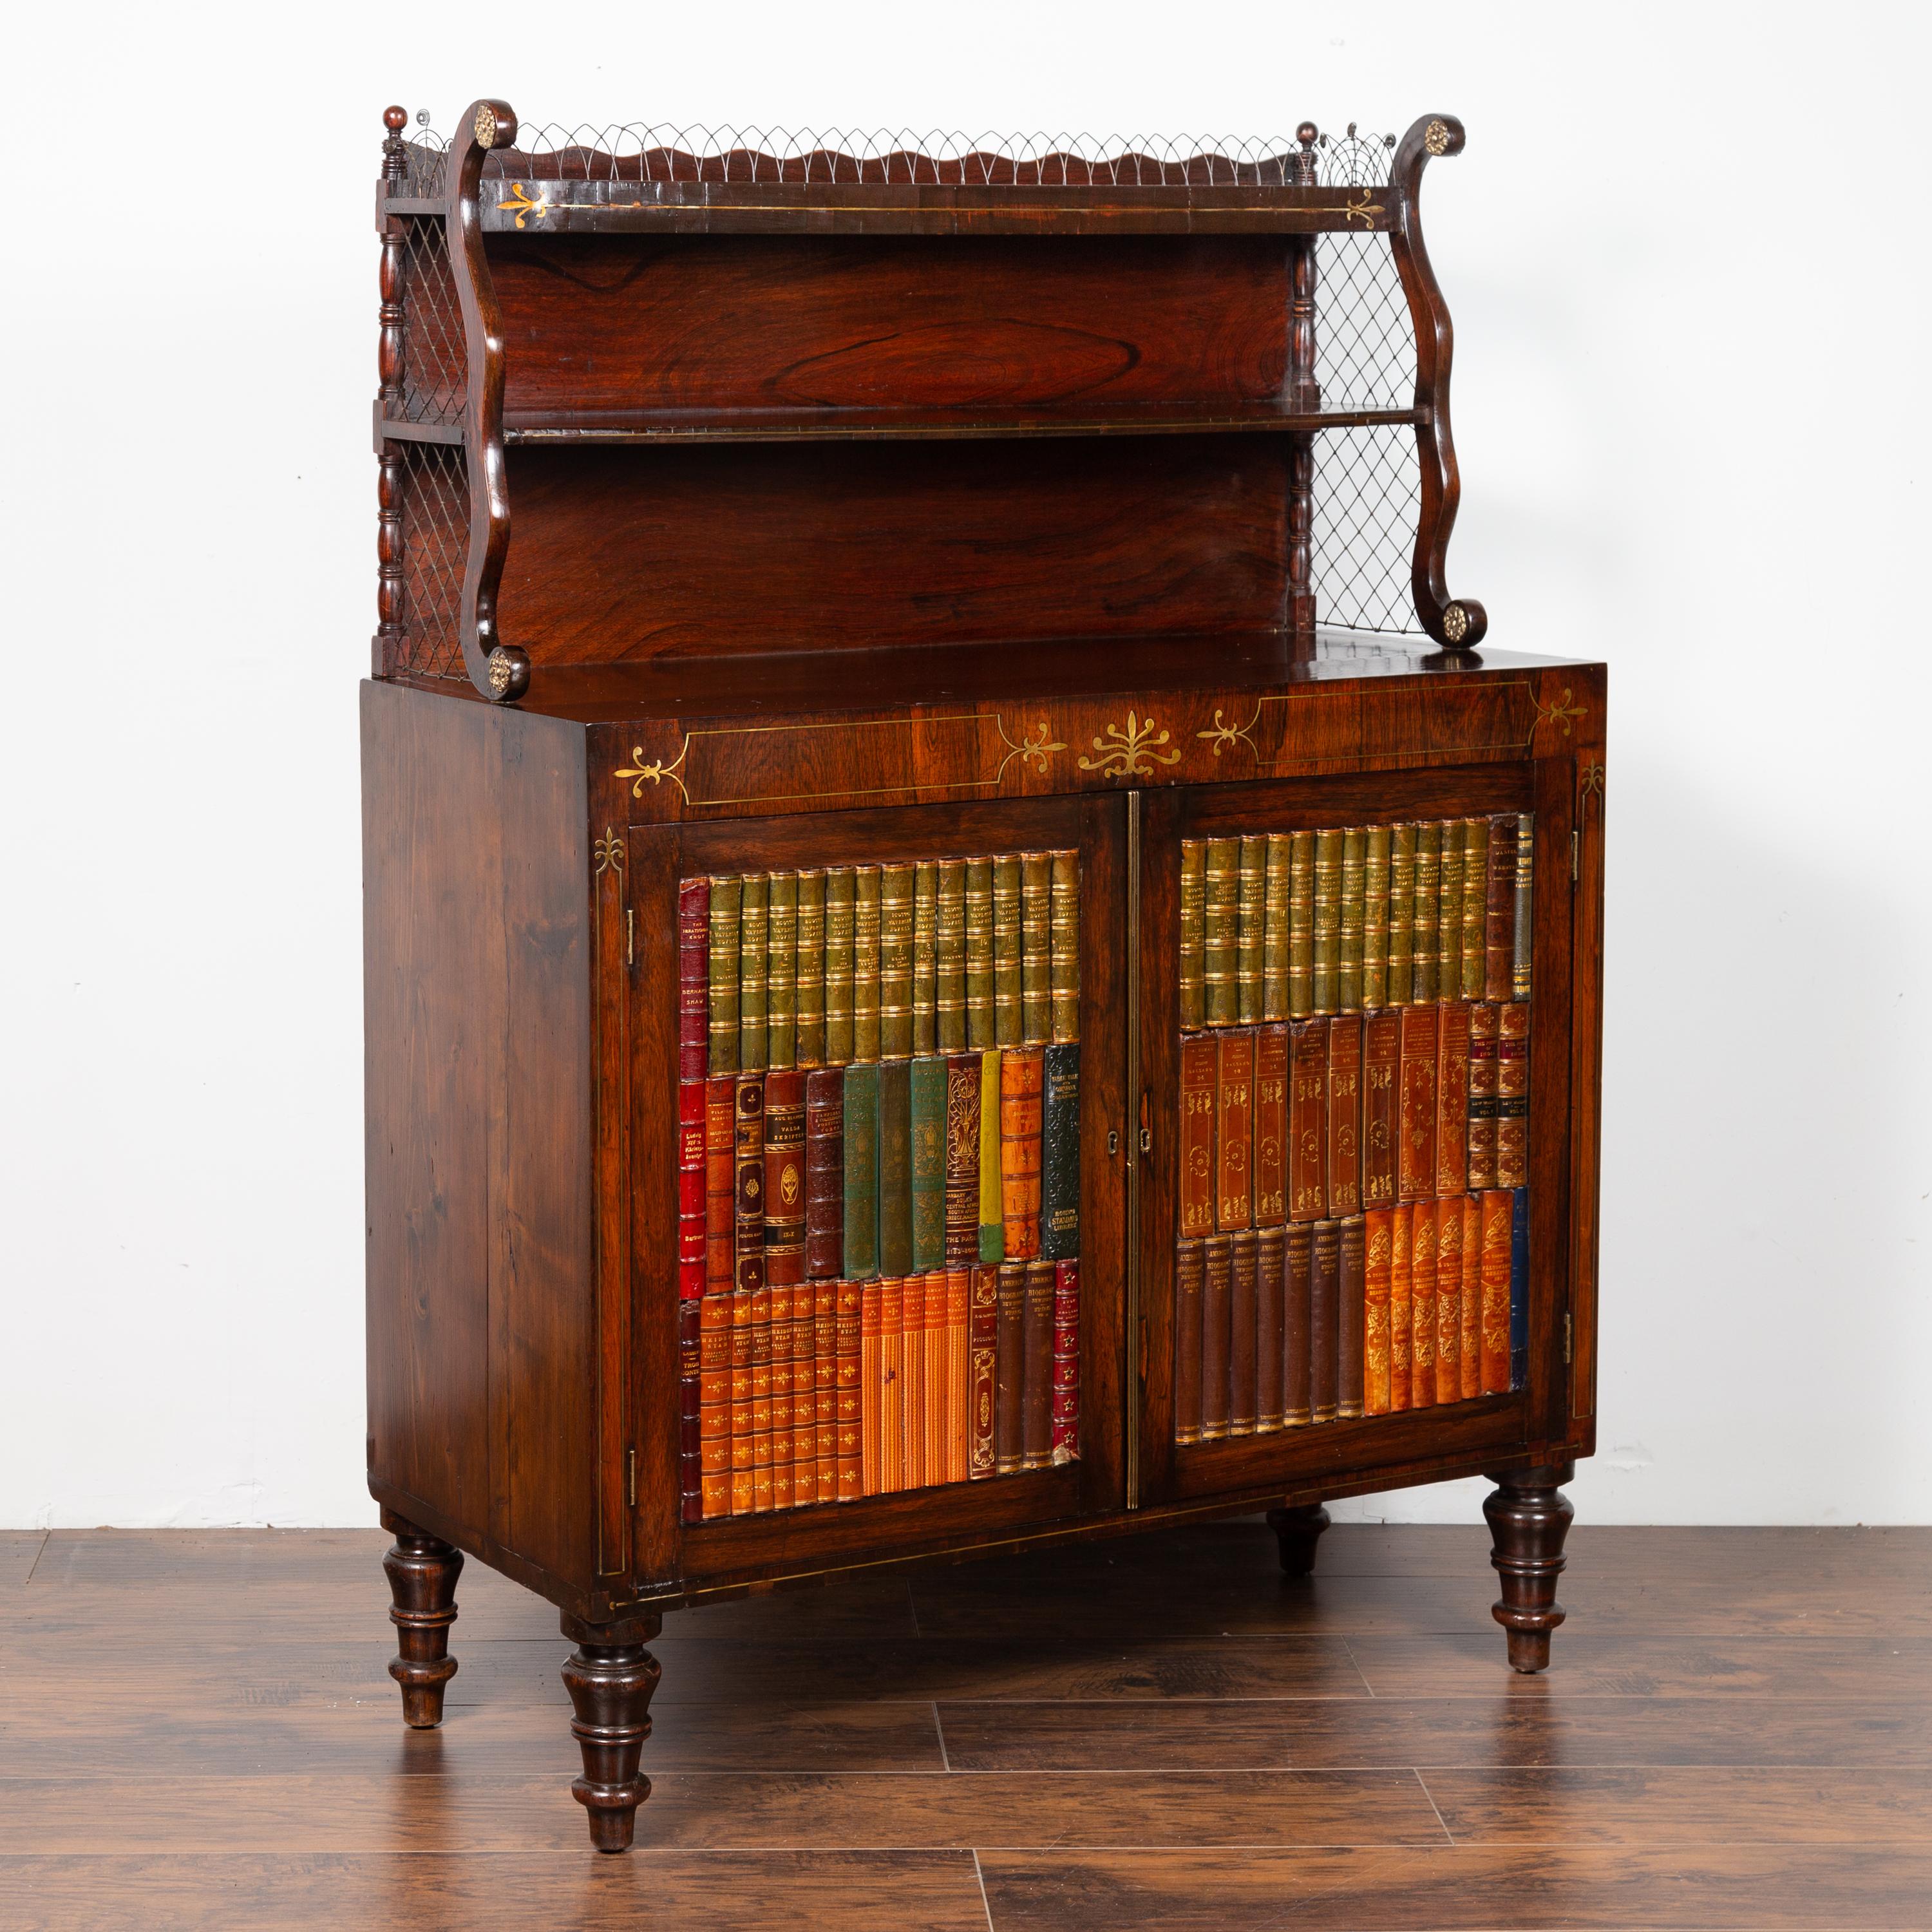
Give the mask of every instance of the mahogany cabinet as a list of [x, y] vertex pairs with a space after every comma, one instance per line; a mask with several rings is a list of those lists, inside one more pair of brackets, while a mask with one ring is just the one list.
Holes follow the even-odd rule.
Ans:
[[[1014, 1549], [1268, 1508], [1291, 1575], [1311, 1566], [1324, 1498], [1485, 1473], [1511, 1664], [1546, 1664], [1574, 1460], [1593, 1450], [1604, 669], [1485, 649], [1482, 607], [1447, 592], [1444, 554], [1458, 488], [1447, 418], [1450, 330], [1418, 223], [1422, 170], [1463, 140], [1450, 116], [1419, 120], [1400, 143], [1316, 134], [1222, 155], [700, 151], [636, 130], [589, 145], [521, 135], [507, 105], [483, 101], [446, 148], [392, 109], [377, 213], [382, 240], [380, 623], [362, 701], [367, 1017], [369, 1482], [386, 1525], [406, 1720], [439, 1721], [464, 1556], [484, 1561], [560, 1606], [593, 1842], [630, 1843], [658, 1666], [644, 1646], [676, 1606], [879, 1563]], [[692, 1505], [680, 1213], [681, 884], [1069, 854], [1078, 880], [1078, 1446], [1042, 1467], [794, 1507], [702, 1513]], [[1516, 966], [1529, 1076], [1519, 1128], [1516, 1354], [1508, 1386], [1390, 1409], [1188, 1439], [1176, 1388], [1198, 1380], [1181, 1306], [1183, 1059], [1190, 1031], [1185, 873], [1204, 849], [1296, 850], [1304, 834], [1442, 824], [1521, 829]]]

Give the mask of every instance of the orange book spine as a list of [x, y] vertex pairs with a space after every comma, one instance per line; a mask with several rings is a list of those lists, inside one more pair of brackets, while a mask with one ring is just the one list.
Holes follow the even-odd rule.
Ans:
[[709, 1520], [730, 1514], [731, 1294], [722, 1292], [706, 1294], [700, 1304], [700, 1494], [704, 1517]]
[[838, 1498], [837, 1284], [830, 1280], [814, 1284], [814, 1423], [813, 1442], [814, 1501], [820, 1504], [836, 1502]]
[[1390, 1411], [1390, 1274], [1394, 1210], [1370, 1209], [1366, 1214], [1364, 1362], [1364, 1414], [1369, 1416], [1384, 1415]]
[[947, 1482], [947, 1439], [950, 1411], [950, 1388], [947, 1372], [947, 1272], [940, 1269], [929, 1273], [927, 1286], [925, 1337], [927, 1418], [926, 1464], [928, 1484], [938, 1485]]
[[882, 1491], [880, 1441], [883, 1410], [880, 1387], [883, 1284], [875, 1280], [864, 1284], [861, 1300], [860, 1334], [861, 1444], [862, 1494], [868, 1497]]
[[1392, 1413], [1406, 1411], [1412, 1406], [1412, 1375], [1413, 1341], [1412, 1276], [1413, 1206], [1402, 1202], [1392, 1210], [1389, 1314], [1390, 1330], [1390, 1408]]
[[834, 1284], [836, 1340], [836, 1499], [842, 1503], [855, 1501], [867, 1492], [864, 1482], [862, 1288], [856, 1281], [841, 1280]]
[[1330, 1217], [1345, 1218], [1360, 1210], [1363, 1022], [1358, 1013], [1336, 1016], [1328, 1021], [1328, 1212]]
[[1467, 1190], [1477, 1192], [1496, 1185], [1498, 1007], [1493, 1004], [1482, 1001], [1472, 1005], [1468, 1074], [1468, 1102], [1466, 1134]]
[[752, 1289], [740, 1287], [731, 1293], [730, 1391], [730, 1513], [734, 1515], [752, 1514], [754, 1502], [753, 1407], [754, 1309], [755, 1297]]
[[787, 1284], [768, 1285], [772, 1508], [790, 1508], [794, 1501], [793, 1399], [793, 1288]]
[[1437, 1328], [1436, 1203], [1431, 1199], [1412, 1204], [1411, 1294], [1414, 1330], [1412, 1348], [1411, 1407], [1418, 1408], [1433, 1406], [1436, 1400], [1436, 1354]]
[[1436, 1400], [1438, 1404], [1454, 1403], [1461, 1398], [1462, 1269], [1462, 1213], [1460, 1195], [1440, 1199], [1436, 1204]]
[[1439, 1006], [1435, 1192], [1438, 1198], [1462, 1195], [1468, 1184], [1468, 1080], [1472, 1036], [1472, 1008], [1466, 1002], [1452, 1002]]
[[1402, 1011], [1400, 1072], [1400, 1138], [1397, 1179], [1400, 1199], [1408, 1203], [1430, 1198], [1435, 1192], [1438, 1008], [1430, 1003], [1408, 1006]]
[[883, 1493], [895, 1493], [904, 1488], [904, 1400], [903, 1328], [904, 1278], [892, 1278], [880, 1282], [880, 1486]]
[[901, 1317], [902, 1384], [901, 1469], [902, 1488], [910, 1490], [925, 1487], [929, 1481], [926, 1465], [926, 1431], [928, 1401], [925, 1379], [926, 1302], [928, 1276], [922, 1274], [906, 1277], [902, 1285]]
[[1460, 1394], [1465, 1400], [1481, 1394], [1481, 1259], [1480, 1202], [1477, 1194], [1466, 1195], [1460, 1204], [1462, 1230], [1460, 1264], [1462, 1274], [1461, 1316]]
[[1512, 1235], [1513, 1193], [1508, 1189], [1485, 1190], [1480, 1196], [1481, 1394], [1507, 1394], [1510, 1388], [1510, 1285]]
[[1022, 1046], [1004, 1051], [1000, 1060], [1000, 1174], [1003, 1234], [1005, 1257], [1008, 1262], [1036, 1258], [1039, 1252], [1043, 1060], [1039, 1047]]
[[794, 1287], [792, 1335], [793, 1406], [792, 1447], [794, 1507], [806, 1507], [818, 1502], [818, 1435], [817, 1395], [818, 1384], [815, 1301], [818, 1285], [802, 1282]]
[[771, 1292], [768, 1285], [760, 1285], [752, 1296], [752, 1438], [754, 1512], [764, 1514], [773, 1508]]
[[971, 1268], [950, 1269], [946, 1276], [946, 1480], [952, 1484], [968, 1480], [971, 1422], [969, 1329]]
[[968, 1316], [969, 1376], [969, 1480], [981, 1480], [996, 1474], [995, 1413], [998, 1351], [998, 1266], [988, 1264], [972, 1269]]

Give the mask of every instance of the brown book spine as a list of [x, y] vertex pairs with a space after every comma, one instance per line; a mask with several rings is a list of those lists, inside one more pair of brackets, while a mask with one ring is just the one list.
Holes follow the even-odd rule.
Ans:
[[806, 1216], [806, 1073], [796, 1070], [776, 1070], [766, 1076], [764, 1179], [766, 1279], [768, 1285], [789, 1286], [804, 1280]]
[[1339, 1405], [1340, 1277], [1340, 1222], [1326, 1217], [1313, 1224], [1310, 1285], [1310, 1348], [1311, 1420], [1316, 1425], [1336, 1419]]
[[730, 1510], [730, 1370], [732, 1295], [728, 1292], [708, 1293], [700, 1304], [700, 1494], [704, 1518], [708, 1520], [728, 1515]]
[[1252, 1131], [1254, 1034], [1251, 1028], [1228, 1030], [1219, 1037], [1216, 1128], [1216, 1188], [1217, 1228], [1224, 1233], [1250, 1226], [1252, 1217]]
[[1279, 1226], [1286, 1219], [1288, 1149], [1288, 1029], [1286, 1024], [1270, 1024], [1258, 1028], [1256, 1037], [1252, 1133], [1254, 1154], [1254, 1222], [1257, 1227]]
[[1480, 1196], [1480, 1391], [1483, 1394], [1504, 1394], [1510, 1390], [1510, 1281], [1511, 1255], [1513, 1192], [1507, 1188], [1484, 1191]]
[[1390, 1344], [1390, 1408], [1392, 1413], [1406, 1411], [1412, 1406], [1413, 1328], [1412, 1275], [1413, 1206], [1405, 1202], [1393, 1210], [1390, 1276], [1389, 1320]]
[[1439, 1197], [1461, 1195], [1466, 1187], [1468, 1164], [1468, 1078], [1472, 1041], [1472, 1008], [1466, 1002], [1442, 1004], [1438, 1009], [1436, 1193]]
[[1438, 1404], [1452, 1403], [1461, 1400], [1462, 1262], [1462, 1218], [1460, 1194], [1439, 1199], [1436, 1207], [1436, 1399]]
[[1520, 814], [1516, 845], [1512, 952], [1511, 996], [1516, 1001], [1526, 1001], [1531, 997], [1534, 934], [1532, 914], [1532, 892], [1534, 850], [1533, 814]]
[[806, 1075], [806, 1184], [805, 1273], [810, 1280], [833, 1280], [843, 1273], [844, 1181], [843, 1155], [844, 1068], [817, 1067]]
[[1480, 1195], [1472, 1192], [1464, 1197], [1462, 1204], [1460, 1390], [1463, 1400], [1473, 1399], [1482, 1394], [1482, 1245]]
[[1343, 1217], [1340, 1224], [1339, 1250], [1340, 1307], [1339, 1319], [1337, 1414], [1342, 1418], [1360, 1418], [1364, 1412], [1365, 1221], [1361, 1214]]
[[1025, 1264], [1009, 1261], [998, 1270], [998, 1318], [994, 1460], [999, 1474], [1016, 1473], [1023, 1468], [1024, 1454]]
[[1328, 1048], [1328, 1132], [1327, 1202], [1328, 1215], [1338, 1218], [1358, 1213], [1360, 1208], [1363, 1022], [1358, 1014], [1346, 1013], [1330, 1019]]
[[1311, 1330], [1312, 1222], [1291, 1222], [1285, 1230], [1283, 1414], [1286, 1427], [1307, 1426], [1312, 1420]]
[[1258, 1410], [1257, 1245], [1254, 1230], [1245, 1228], [1230, 1236], [1228, 1436], [1249, 1436], [1255, 1432]]
[[708, 1060], [710, 878], [697, 877], [681, 881], [679, 896], [679, 1002], [680, 1078], [683, 1082], [701, 1082], [706, 1078]]
[[1183, 1240], [1177, 1246], [1174, 1277], [1176, 1320], [1173, 1383], [1174, 1440], [1178, 1445], [1192, 1444], [1200, 1439], [1205, 1260], [1205, 1244], [1199, 1240]]
[[970, 1333], [972, 1267], [962, 1267], [947, 1270], [946, 1292], [947, 1419], [946, 1480], [956, 1483], [968, 1480], [973, 1432], [972, 1379], [970, 1366]]
[[776, 1509], [790, 1508], [794, 1503], [794, 1434], [793, 1393], [794, 1288], [789, 1285], [767, 1286], [769, 1330], [771, 1507]]
[[1009, 1262], [1037, 1258], [1040, 1250], [1040, 1210], [1044, 1058], [1040, 1047], [1030, 1046], [1005, 1051], [1001, 1055], [1000, 1134], [1002, 1225], [1005, 1257]]
[[881, 1493], [881, 1448], [882, 1409], [880, 1376], [884, 1283], [876, 1280], [864, 1283], [861, 1295], [860, 1347], [861, 1494], [868, 1496]]
[[1400, 1113], [1397, 1180], [1400, 1198], [1410, 1202], [1433, 1196], [1436, 1175], [1437, 1009], [1432, 1003], [1413, 1004], [1402, 1012], [1399, 1090]]
[[764, 1196], [765, 1172], [764, 1075], [759, 1072], [738, 1076], [736, 1084], [734, 1142], [736, 1283], [740, 1292], [754, 1292], [764, 1286], [765, 1242]]
[[1477, 1192], [1495, 1186], [1498, 1108], [1497, 1085], [1499, 1007], [1484, 1000], [1471, 1006], [1466, 1148], [1468, 1190]]
[[866, 1492], [863, 1480], [863, 1388], [862, 1347], [862, 1287], [855, 1281], [842, 1280], [835, 1284], [836, 1416], [836, 1499], [841, 1503], [856, 1501]]
[[995, 1432], [997, 1390], [998, 1300], [998, 1267], [983, 1264], [972, 1270], [969, 1319], [969, 1479], [980, 1480], [996, 1474]]
[[1216, 1036], [1206, 1034], [1184, 1036], [1180, 1044], [1180, 1234], [1183, 1240], [1201, 1239], [1214, 1232], [1216, 1216], [1214, 1128], [1218, 1069]]
[[728, 1075], [708, 1079], [706, 1084], [705, 1163], [705, 1272], [706, 1294], [730, 1292], [735, 1282], [735, 1215], [736, 1077]]
[[1516, 814], [1495, 814], [1489, 820], [1485, 910], [1484, 998], [1492, 1002], [1507, 1002], [1512, 995], [1518, 820]]
[[1076, 1258], [1054, 1263], [1053, 1346], [1052, 1378], [1052, 1461], [1056, 1466], [1077, 1460], [1078, 1453], [1079, 1388], [1079, 1264]]
[[922, 1274], [906, 1276], [900, 1282], [900, 1487], [908, 1490], [924, 1487], [928, 1479], [926, 1472], [925, 1448], [927, 1400], [925, 1383], [925, 1305], [928, 1276]]
[[1437, 1326], [1436, 1204], [1432, 1199], [1415, 1202], [1412, 1206], [1411, 1280], [1412, 1324], [1411, 1406], [1418, 1408], [1434, 1406], [1437, 1396], [1436, 1346]]
[[1397, 1198], [1396, 1159], [1400, 1136], [1399, 1086], [1401, 1022], [1400, 1009], [1390, 1008], [1368, 1016], [1364, 1025], [1363, 1122], [1361, 1136], [1361, 1201], [1364, 1209], [1391, 1207]]
[[1028, 1470], [1049, 1466], [1052, 1459], [1052, 1378], [1054, 1330], [1054, 1263], [1036, 1259], [1025, 1264], [1022, 1319], [1022, 1467]]
[[1496, 1179], [1497, 1187], [1507, 1190], [1528, 1185], [1528, 1142], [1531, 1007], [1527, 1002], [1511, 1002], [1499, 1007], [1497, 1074], [1497, 1124]]
[[1327, 1202], [1328, 1079], [1328, 1020], [1323, 1018], [1295, 1022], [1292, 1029], [1289, 1110], [1288, 1213], [1291, 1220], [1311, 1221], [1322, 1217]]
[[949, 1268], [970, 1267], [976, 1262], [979, 1252], [980, 1153], [981, 1129], [982, 1068], [980, 1053], [955, 1055], [947, 1060], [946, 1125], [944, 1258]]
[[1286, 1229], [1280, 1224], [1258, 1229], [1256, 1234], [1255, 1309], [1256, 1378], [1256, 1433], [1274, 1432], [1284, 1426], [1285, 1347], [1284, 1308]]
[[837, 1334], [837, 1286], [830, 1280], [813, 1283], [814, 1413], [812, 1442], [814, 1500], [817, 1504], [831, 1504], [838, 1500], [838, 1348]]
[[1217, 1234], [1205, 1241], [1205, 1266], [1202, 1298], [1201, 1440], [1224, 1439], [1228, 1433], [1232, 1335], [1231, 1315], [1232, 1259], [1230, 1238]]
[[879, 1373], [879, 1480], [881, 1493], [896, 1493], [904, 1488], [903, 1451], [904, 1400], [903, 1308], [904, 1278], [882, 1278], [880, 1282]]
[[946, 1483], [947, 1440], [950, 1423], [946, 1354], [947, 1322], [947, 1275], [944, 1270], [930, 1271], [926, 1277], [924, 1303], [923, 1352], [924, 1436], [922, 1448], [925, 1480], [928, 1486]]
[[768, 1286], [760, 1286], [751, 1295], [752, 1373], [751, 1430], [754, 1512], [765, 1513], [773, 1508], [771, 1292]]
[[1379, 1416], [1390, 1413], [1390, 1302], [1394, 1210], [1387, 1208], [1366, 1210], [1364, 1218], [1364, 1313], [1363, 1334], [1364, 1388], [1363, 1412], [1365, 1416]]

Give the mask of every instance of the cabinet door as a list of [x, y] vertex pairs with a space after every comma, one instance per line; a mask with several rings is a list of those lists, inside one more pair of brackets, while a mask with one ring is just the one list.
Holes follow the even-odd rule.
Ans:
[[[756, 1580], [898, 1554], [971, 1546], [1122, 1504], [1125, 806], [1112, 796], [837, 812], [630, 830], [633, 1314], [640, 1478], [633, 1527], [640, 1586]], [[983, 1049], [999, 1046], [1004, 1081], [988, 1084]], [[680, 1066], [680, 952], [689, 994]], [[688, 940], [679, 939], [680, 891], [689, 883]]]
[[[1501, 1450], [1563, 1440], [1568, 1168], [1570, 796], [1558, 760], [1150, 793], [1142, 835], [1138, 1065], [1154, 1148], [1142, 1163], [1136, 1294], [1144, 1370], [1133, 1466], [1141, 1501], [1252, 1496], [1372, 1475], [1386, 1487]], [[1184, 900], [1184, 866], [1202, 871], [1202, 939]], [[1526, 826], [1533, 858], [1520, 894], [1513, 838]]]

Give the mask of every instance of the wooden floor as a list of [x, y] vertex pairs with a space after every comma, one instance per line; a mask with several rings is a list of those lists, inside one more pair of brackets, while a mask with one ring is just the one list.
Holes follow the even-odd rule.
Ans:
[[631, 1856], [597, 1857], [567, 1786], [576, 1767], [554, 1613], [473, 1562], [463, 1577], [446, 1725], [416, 1734], [400, 1725], [378, 1533], [248, 1532], [0, 1534], [0, 1925], [7, 1928], [646, 1928], [836, 1932], [1111, 1932], [1112, 1928], [1932, 1927], [1932, 1530], [1576, 1530], [1551, 1675], [1524, 1680], [1505, 1672], [1482, 1529], [1336, 1528], [1311, 1582], [1280, 1577], [1270, 1533], [1252, 1520], [951, 1570], [874, 1575], [673, 1617], [645, 1764], [656, 1784]]

